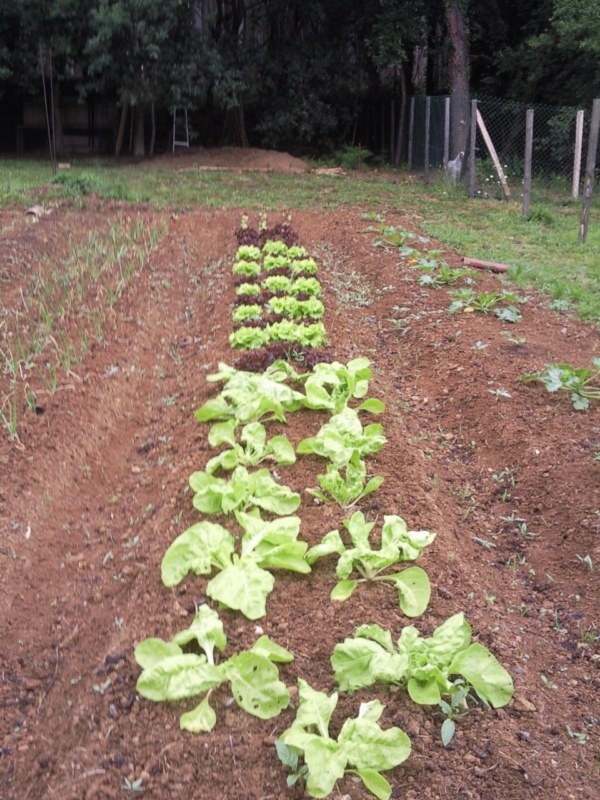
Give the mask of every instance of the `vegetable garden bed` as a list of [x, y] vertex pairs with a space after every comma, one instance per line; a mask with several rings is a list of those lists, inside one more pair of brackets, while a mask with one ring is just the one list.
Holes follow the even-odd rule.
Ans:
[[[318, 269], [329, 359], [344, 364], [367, 357], [372, 371], [368, 395], [386, 403], [383, 417], [357, 416], [387, 443], [365, 450], [369, 477], [382, 476], [384, 482], [345, 511], [335, 503], [314, 502], [319, 475], [326, 474], [321, 430], [336, 410], [300, 410], [266, 425], [267, 441], [280, 435], [305, 452], [294, 463], [271, 466], [271, 475], [299, 496], [300, 535], [314, 555], [310, 574], [279, 571], [266, 598], [266, 616], [219, 608], [207, 575], [160, 581], [164, 553], [180, 533], [207, 517], [191, 505], [206, 479], [187, 489], [188, 476], [202, 471], [232, 437], [223, 427], [211, 446], [208, 426], [195, 421], [193, 412], [214, 400], [220, 388], [205, 378], [238, 356], [229, 345], [237, 288], [232, 272], [240, 214], [193, 212], [169, 221], [169, 232], [117, 304], [107, 332], [59, 392], [39, 395], [38, 413], [20, 417], [20, 448], [3, 439], [0, 452], [4, 627], [2, 703], [4, 707], [0, 794], [7, 797], [113, 798], [135, 793], [154, 798], [299, 798], [306, 795], [301, 780], [289, 789], [275, 743], [281, 737], [294, 747], [299, 738], [286, 734], [307, 691], [299, 678], [327, 696], [343, 684], [327, 733], [341, 742], [343, 726], [368, 701], [373, 726], [382, 703], [381, 728], [405, 730], [412, 752], [400, 766], [384, 771], [394, 797], [467, 798], [594, 797], [598, 760], [598, 600], [594, 567], [599, 563], [597, 453], [600, 449], [600, 415], [596, 406], [577, 413], [566, 398], [549, 396], [540, 385], [519, 383], [519, 376], [552, 363], [587, 363], [600, 352], [595, 330], [546, 309], [543, 299], [530, 296], [507, 340], [505, 321], [492, 315], [447, 311], [455, 288], [428, 288], [394, 246], [374, 246], [375, 235], [358, 209], [324, 215], [294, 214], [293, 226]], [[223, 662], [268, 637], [295, 657], [273, 659], [292, 705], [265, 722], [237, 708], [234, 682], [213, 685], [210, 702], [217, 719], [211, 734], [180, 731], [178, 720], [195, 702], [152, 703], [140, 697], [134, 648], [148, 636], [170, 641], [208, 607], [218, 610], [227, 640]], [[515, 680], [516, 694], [508, 705], [497, 708], [416, 705], [405, 691], [380, 680], [362, 689], [350, 674], [336, 682], [330, 659], [336, 647], [350, 647], [359, 625], [377, 626], [364, 641], [395, 642], [411, 623], [426, 638], [447, 619], [464, 612], [476, 641], [493, 652]], [[378, 550], [388, 516], [406, 519], [408, 529], [435, 531], [417, 563], [428, 574], [432, 592], [423, 615], [408, 619], [399, 605], [400, 588], [383, 580], [362, 581], [370, 556], [345, 557], [333, 536], [323, 550], [322, 537], [337, 528], [350, 548], [343, 520], [354, 519], [357, 549], [363, 520], [351, 515], [359, 509], [375, 526], [370, 543]], [[45, 219], [25, 230], [13, 211], [2, 215], [13, 258], [39, 262], [50, 230]], [[372, 797], [352, 772], [334, 786], [333, 797]], [[477, 293], [503, 292], [496, 276], [477, 276]], [[67, 210], [59, 213], [65, 229], [84, 225], [84, 217]], [[27, 277], [13, 268], [4, 274], [12, 291]], [[62, 248], [66, 235], [61, 227], [53, 228], [50, 248]], [[101, 223], [107, 210], [92, 207], [85, 214]], [[442, 258], [458, 270], [461, 258], [447, 251]], [[387, 220], [399, 228], [403, 218], [390, 213]], [[338, 558], [354, 569], [335, 572]], [[249, 533], [257, 520], [240, 516]], [[457, 723], [451, 741], [445, 719]], [[332, 467], [345, 468], [338, 450]], [[285, 283], [265, 287], [285, 294]], [[425, 252], [433, 243], [412, 241]], [[233, 527], [221, 515], [210, 520]], [[381, 784], [370, 772], [371, 789]]]

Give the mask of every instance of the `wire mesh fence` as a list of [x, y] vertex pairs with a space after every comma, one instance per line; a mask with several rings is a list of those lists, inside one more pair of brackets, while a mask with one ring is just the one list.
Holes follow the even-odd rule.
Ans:
[[[580, 194], [584, 171], [591, 114], [588, 109], [531, 104], [497, 98], [481, 97], [474, 104], [469, 96], [435, 97], [415, 96], [408, 99], [405, 129], [400, 138], [401, 145], [395, 161], [408, 164], [409, 170], [422, 172], [427, 180], [438, 174], [465, 181], [472, 193], [484, 197], [494, 197], [509, 193], [517, 197], [522, 190], [526, 157], [526, 122], [528, 109], [533, 110], [533, 140], [531, 170], [534, 187], [551, 187], [555, 192], [576, 197]], [[474, 176], [469, 170], [469, 158], [473, 151]], [[471, 144], [474, 135], [475, 139], [474, 153]]]

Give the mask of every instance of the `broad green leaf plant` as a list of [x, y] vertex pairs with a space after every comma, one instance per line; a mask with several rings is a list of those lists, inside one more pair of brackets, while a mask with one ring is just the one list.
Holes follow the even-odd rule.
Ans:
[[600, 370], [600, 358], [592, 358], [592, 366], [588, 368], [575, 368], [569, 364], [547, 364], [545, 370], [527, 374], [520, 377], [521, 382], [538, 381], [543, 384], [548, 392], [553, 393], [560, 391], [570, 393], [573, 408], [580, 411], [588, 409], [590, 400], [596, 400], [600, 399]]
[[[503, 707], [511, 700], [514, 690], [512, 678], [487, 648], [477, 642], [471, 643], [471, 629], [462, 612], [451, 617], [436, 629], [430, 637], [423, 638], [414, 626], [404, 627], [394, 648], [391, 633], [377, 625], [363, 625], [358, 628], [354, 638], [349, 638], [335, 647], [331, 660], [339, 687], [342, 691], [353, 691], [381, 681], [406, 687], [411, 699], [418, 704], [438, 705], [443, 696], [451, 697], [467, 682], [483, 700], [495, 708]], [[454, 676], [461, 676], [464, 680], [458, 684], [450, 679]]]
[[[288, 706], [290, 698], [288, 689], [280, 679], [276, 663], [290, 663], [294, 656], [287, 650], [273, 642], [265, 635], [261, 636], [250, 649], [234, 655], [220, 664], [216, 663], [216, 651], [223, 652], [228, 644], [219, 615], [206, 605], [201, 605], [189, 628], [179, 632], [168, 642], [158, 638], [147, 638], [135, 648], [136, 661], [142, 669], [136, 687], [141, 696], [156, 702], [183, 700], [205, 694], [198, 706], [180, 716], [180, 728], [195, 733], [210, 732], [216, 724], [216, 712], [210, 704], [210, 696], [213, 690], [228, 682], [235, 701], [246, 712], [262, 719], [271, 719]], [[185, 652], [181, 648], [192, 644], [199, 653]]]
[[[346, 546], [338, 530], [334, 530], [325, 535], [321, 543], [311, 548], [306, 554], [306, 560], [311, 565], [321, 558], [334, 554], [339, 556], [336, 571], [339, 581], [331, 592], [331, 599], [343, 601], [349, 598], [361, 582], [376, 581], [387, 581], [392, 583], [398, 595], [400, 607], [407, 616], [416, 617], [424, 612], [429, 602], [431, 590], [429, 580], [425, 571], [419, 567], [411, 567], [399, 572], [387, 573], [383, 571], [407, 560], [417, 560], [424, 548], [434, 540], [436, 534], [426, 531], [408, 531], [406, 523], [399, 516], [385, 516], [381, 532], [381, 547], [377, 550], [372, 548], [369, 537], [375, 524], [367, 522], [362, 512], [356, 511], [350, 519], [343, 522], [352, 544], [351, 548]], [[353, 572], [359, 573], [359, 578], [350, 578]]]
[[279, 741], [303, 758], [306, 768], [306, 790], [312, 798], [326, 798], [333, 792], [336, 782], [348, 773], [355, 774], [361, 779], [366, 788], [380, 800], [388, 800], [391, 795], [391, 786], [380, 773], [398, 766], [407, 759], [411, 750], [410, 738], [398, 727], [384, 729], [378, 724], [385, 707], [377, 700], [361, 704], [358, 716], [344, 721], [337, 739], [330, 736], [329, 724], [338, 700], [338, 694], [329, 695], [315, 690], [301, 678], [298, 683], [299, 687], [299, 702], [295, 719], [291, 726], [282, 733]]
[[236, 554], [236, 540], [224, 526], [205, 521], [198, 522], [176, 538], [167, 550], [162, 560], [161, 571], [163, 583], [168, 587], [174, 587], [190, 572], [200, 575], [210, 575], [215, 568], [218, 572], [206, 585], [206, 595], [227, 608], [237, 610], [250, 619], [257, 619], [266, 615], [266, 601], [274, 586], [275, 579], [269, 570], [283, 569], [303, 574], [310, 572], [310, 566], [304, 558], [308, 545], [299, 539], [300, 518], [294, 516], [278, 518], [272, 521], [263, 521], [257, 511], [250, 514], [237, 511], [236, 517], [245, 534], [240, 538], [240, 553]]

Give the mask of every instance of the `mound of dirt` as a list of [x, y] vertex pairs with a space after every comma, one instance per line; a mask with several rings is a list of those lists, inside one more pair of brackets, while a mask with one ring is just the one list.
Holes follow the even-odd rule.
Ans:
[[160, 168], [214, 170], [249, 171], [268, 171], [288, 173], [302, 173], [309, 170], [309, 166], [302, 160], [284, 152], [254, 148], [242, 148], [229, 146], [217, 148], [192, 147], [188, 149], [180, 148], [174, 154], [170, 153], [158, 157], [151, 162], [151, 166]]

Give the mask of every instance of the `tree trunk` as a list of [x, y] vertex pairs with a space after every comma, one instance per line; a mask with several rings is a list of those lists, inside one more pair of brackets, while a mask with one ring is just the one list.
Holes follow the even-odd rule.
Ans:
[[426, 94], [427, 90], [428, 52], [427, 23], [426, 16], [420, 19], [421, 28], [420, 43], [414, 47], [413, 58], [412, 81], [415, 94]]
[[406, 82], [404, 69], [404, 65], [402, 64], [399, 71], [399, 77], [401, 101], [399, 121], [394, 163], [397, 167], [401, 163], [403, 146], [404, 127], [405, 123], [406, 105]]
[[249, 145], [246, 128], [245, 121], [245, 112], [244, 107], [243, 100], [240, 98], [236, 113], [237, 114], [238, 130], [240, 144], [242, 148], [247, 148]]
[[155, 106], [153, 101], [151, 104], [151, 135], [149, 153], [150, 157], [154, 157], [156, 138], [156, 129]]
[[115, 148], [115, 155], [117, 158], [120, 157], [122, 149], [126, 126], [127, 117], [128, 113], [128, 105], [124, 100], [122, 107], [121, 115], [120, 120], [117, 137]]
[[61, 97], [60, 83], [57, 81], [54, 85], [54, 89], [52, 94], [53, 100], [53, 107], [54, 117], [53, 121], [54, 125], [54, 156], [61, 155], [64, 153], [64, 135], [60, 105], [60, 95]]
[[461, 151], [466, 152], [469, 128], [469, 82], [470, 78], [468, 29], [466, 22], [466, 12], [467, 2], [463, 0], [447, 0], [446, 13], [447, 21], [451, 42], [451, 52], [449, 68], [451, 104], [450, 139], [450, 154], [453, 160]]
[[134, 127], [134, 140], [133, 153], [134, 157], [145, 157], [145, 131], [144, 108], [142, 104], [139, 104], [134, 107], [135, 120]]

